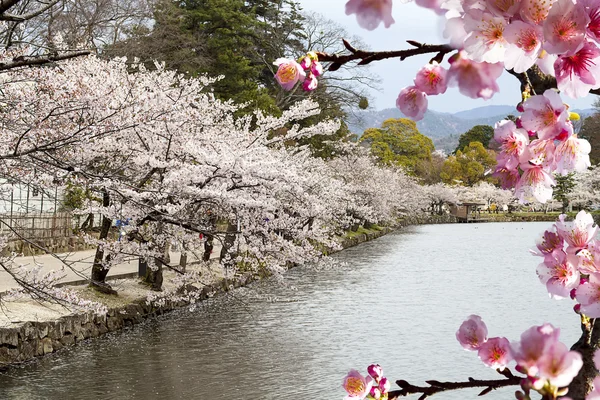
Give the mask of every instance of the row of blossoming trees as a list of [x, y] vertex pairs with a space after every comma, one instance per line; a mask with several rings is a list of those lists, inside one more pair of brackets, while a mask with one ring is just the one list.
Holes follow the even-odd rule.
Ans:
[[[312, 157], [308, 148], [294, 144], [303, 138], [318, 134], [329, 134], [337, 129], [337, 122], [325, 122], [301, 128], [299, 121], [319, 113], [316, 103], [304, 102], [293, 106], [280, 117], [266, 116], [260, 113], [236, 117], [237, 105], [217, 100], [210, 93], [211, 80], [206, 78], [186, 78], [157, 64], [155, 70], [146, 70], [143, 66], [127, 64], [122, 60], [105, 61], [87, 55], [49, 68], [14, 70], [1, 76], [0, 153], [2, 177], [39, 187], [81, 184], [94, 194], [78, 212], [99, 213], [103, 216], [100, 238], [86, 237], [90, 243], [98, 245], [91, 278], [94, 286], [110, 291], [105, 281], [108, 268], [126, 258], [141, 257], [151, 264], [145, 280], [155, 289], [161, 289], [163, 266], [170, 266], [164, 256], [167, 246], [177, 245], [192, 254], [202, 246], [201, 237], [224, 241], [226, 266], [240, 266], [255, 271], [266, 268], [271, 272], [281, 271], [291, 264], [305, 263], [321, 256], [323, 247], [337, 247], [334, 237], [358, 222], [393, 224], [400, 217], [418, 212], [426, 205], [426, 190], [400, 170], [380, 167], [358, 146], [341, 145], [340, 156], [329, 161]], [[9, 258], [3, 260], [3, 267], [35, 294], [44, 296]], [[121, 228], [123, 235], [119, 241], [110, 233], [115, 220], [129, 221]], [[219, 232], [214, 219], [228, 222], [228, 230]], [[59, 292], [52, 292], [54, 296], [66, 301]]]

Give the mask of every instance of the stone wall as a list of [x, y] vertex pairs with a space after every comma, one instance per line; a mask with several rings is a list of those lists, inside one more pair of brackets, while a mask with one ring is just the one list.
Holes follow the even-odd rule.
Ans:
[[[23, 362], [58, 351], [64, 347], [79, 343], [84, 340], [97, 337], [107, 333], [117, 331], [141, 322], [146, 319], [189, 305], [188, 301], [167, 301], [148, 304], [145, 297], [135, 300], [124, 306], [109, 309], [108, 313], [103, 316], [89, 314], [75, 314], [64, 316], [52, 321], [41, 322], [25, 322], [9, 328], [0, 328], [0, 368]], [[198, 289], [192, 286], [187, 286], [184, 290], [191, 290], [200, 291], [199, 299], [204, 300], [214, 295], [247, 285], [256, 278], [250, 273], [245, 273], [233, 279], [222, 279], [211, 285]], [[341, 244], [344, 249], [380, 237], [394, 230], [386, 227], [380, 230], [374, 230], [364, 234], [358, 234], [350, 238], [341, 239]]]
[[[107, 314], [102, 316], [89, 313], [63, 316], [54, 321], [40, 322], [26, 322], [10, 328], [0, 328], [0, 367], [5, 367], [9, 365], [24, 362], [59, 350], [66, 346], [72, 345], [87, 339], [93, 338], [137, 324], [144, 320], [189, 304], [183, 301], [176, 302], [166, 301], [164, 305], [158, 306], [147, 303], [145, 298], [141, 298], [124, 306], [110, 309]], [[253, 277], [249, 272], [232, 280], [223, 279], [213, 285], [209, 285], [199, 289], [187, 286], [186, 290], [200, 290], [199, 299], [204, 300], [216, 294], [246, 285], [252, 281]]]

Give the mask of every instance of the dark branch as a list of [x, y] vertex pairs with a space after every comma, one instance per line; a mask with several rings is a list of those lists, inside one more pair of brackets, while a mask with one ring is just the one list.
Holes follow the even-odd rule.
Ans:
[[436, 53], [435, 60], [440, 62], [446, 54], [456, 50], [448, 45], [434, 45], [424, 44], [414, 41], [407, 42], [416, 48], [393, 51], [367, 51], [354, 48], [350, 43], [343, 39], [344, 45], [350, 53], [344, 55], [319, 52], [317, 54], [320, 61], [333, 63], [328, 67], [329, 71], [334, 71], [338, 69], [344, 64], [353, 61], [359, 60], [358, 65], [365, 65], [375, 61], [392, 58], [399, 58], [403, 60], [409, 57], [422, 54]]
[[14, 58], [12, 61], [0, 62], [0, 71], [4, 71], [21, 67], [38, 66], [64, 60], [70, 59], [90, 54], [90, 51], [77, 51], [69, 53], [60, 55], [31, 56], [22, 56]]
[[513, 375], [510, 370], [506, 369], [502, 371], [497, 370], [501, 375], [505, 376], [505, 379], [489, 380], [481, 380], [470, 378], [465, 382], [441, 382], [434, 380], [425, 381], [429, 386], [422, 387], [413, 385], [404, 380], [399, 380], [395, 383], [402, 388], [400, 390], [390, 391], [388, 396], [389, 400], [393, 400], [413, 394], [421, 394], [418, 400], [423, 400], [430, 396], [441, 392], [471, 388], [484, 388], [479, 395], [482, 396], [496, 389], [509, 386], [519, 386], [523, 377]]

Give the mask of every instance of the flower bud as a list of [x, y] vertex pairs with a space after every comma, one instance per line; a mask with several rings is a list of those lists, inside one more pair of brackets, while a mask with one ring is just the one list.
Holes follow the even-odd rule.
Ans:
[[391, 384], [387, 378], [383, 377], [382, 377], [380, 382], [379, 384], [379, 388], [384, 395], [389, 392], [390, 388], [391, 388]]
[[523, 102], [521, 102], [517, 104], [516, 109], [518, 112], [523, 113], [524, 111]]
[[367, 371], [372, 378], [373, 378], [378, 384], [383, 376], [383, 372], [382, 367], [378, 364], [372, 364], [367, 367]]
[[516, 119], [515, 123], [516, 127], [520, 129], [523, 128], [522, 121], [522, 120], [520, 117]]
[[374, 386], [372, 388], [371, 386], [370, 392], [369, 394], [372, 398], [377, 400], [381, 398], [381, 392], [379, 388]]
[[575, 288], [571, 290], [570, 293], [570, 298], [574, 300], [576, 297], [576, 288]]
[[582, 313], [581, 312], [581, 304], [576, 304], [573, 308], [574, 312], [578, 314]]

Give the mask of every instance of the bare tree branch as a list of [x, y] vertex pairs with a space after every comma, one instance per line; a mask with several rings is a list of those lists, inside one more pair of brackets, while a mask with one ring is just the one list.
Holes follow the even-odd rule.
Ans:
[[479, 396], [485, 395], [493, 390], [504, 387], [520, 385], [523, 377], [513, 375], [509, 369], [496, 371], [505, 377], [505, 379], [487, 380], [482, 380], [470, 378], [466, 381], [462, 382], [442, 382], [434, 380], [425, 381], [429, 386], [422, 387], [413, 385], [404, 380], [399, 380], [395, 383], [402, 388], [400, 390], [390, 391], [388, 395], [389, 400], [393, 400], [413, 394], [421, 394], [418, 400], [423, 400], [430, 396], [441, 392], [471, 388], [485, 388], [480, 392]]
[[59, 55], [29, 56], [22, 56], [14, 58], [12, 61], [0, 62], [0, 71], [5, 71], [21, 67], [39, 66], [42, 65], [63, 60], [66, 60], [90, 54], [90, 51], [78, 51]]
[[445, 55], [456, 50], [452, 47], [448, 45], [434, 45], [424, 44], [414, 41], [406, 41], [416, 48], [393, 51], [368, 51], [356, 49], [347, 41], [343, 39], [344, 44], [346, 48], [350, 53], [345, 55], [333, 54], [318, 52], [319, 61], [332, 63], [329, 67], [330, 72], [338, 69], [346, 63], [359, 60], [358, 65], [366, 65], [372, 62], [392, 58], [399, 58], [403, 60], [409, 57], [422, 54], [437, 53], [435, 59], [441, 61]]

